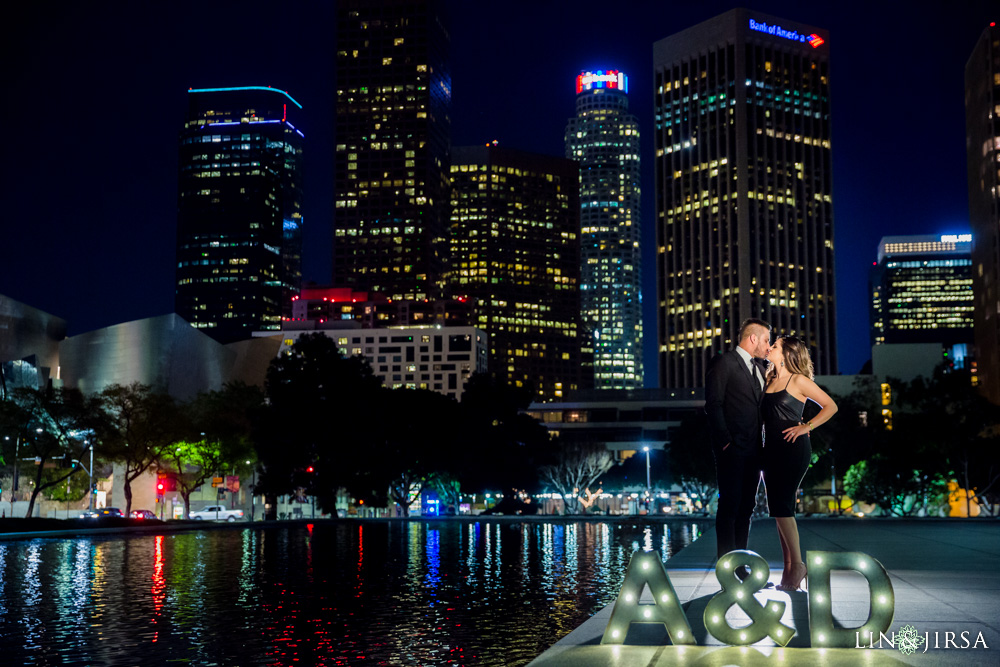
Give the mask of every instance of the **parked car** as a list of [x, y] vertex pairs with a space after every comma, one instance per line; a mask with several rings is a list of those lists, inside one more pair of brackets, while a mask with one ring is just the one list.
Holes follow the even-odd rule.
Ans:
[[190, 513], [190, 518], [196, 520], [223, 520], [232, 522], [244, 518], [244, 514], [242, 510], [237, 509], [231, 510], [222, 505], [212, 505]]
[[140, 509], [138, 510], [132, 510], [130, 517], [135, 519], [154, 520], [158, 520], [158, 518], [152, 511], [144, 509]]

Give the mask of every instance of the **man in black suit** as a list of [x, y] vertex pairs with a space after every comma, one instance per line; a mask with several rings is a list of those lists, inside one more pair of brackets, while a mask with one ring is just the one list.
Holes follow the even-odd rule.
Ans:
[[712, 450], [716, 463], [719, 498], [716, 520], [718, 557], [736, 549], [746, 549], [761, 471], [762, 427], [760, 400], [763, 393], [765, 357], [770, 350], [770, 325], [763, 320], [751, 318], [743, 322], [740, 329], [738, 346], [730, 352], [716, 356], [709, 364], [706, 377], [706, 411], [708, 415]]

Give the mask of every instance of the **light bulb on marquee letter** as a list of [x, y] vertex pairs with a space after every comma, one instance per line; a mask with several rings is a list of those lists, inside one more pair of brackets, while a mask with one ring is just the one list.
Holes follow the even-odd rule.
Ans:
[[[623, 644], [631, 623], [663, 623], [673, 644], [694, 644], [693, 633], [679, 602], [663, 563], [655, 552], [635, 551], [631, 559], [619, 595], [614, 604], [611, 617], [602, 639], [601, 644]], [[640, 595], [648, 584], [654, 604], [639, 604]]]

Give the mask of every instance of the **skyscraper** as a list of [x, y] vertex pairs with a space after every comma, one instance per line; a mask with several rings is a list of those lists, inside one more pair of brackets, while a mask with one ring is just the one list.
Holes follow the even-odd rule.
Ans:
[[488, 334], [489, 370], [511, 386], [532, 388], [538, 401], [554, 401], [580, 386], [579, 289], [579, 180], [577, 164], [570, 160], [493, 147], [455, 147], [452, 156], [452, 182], [451, 263], [448, 281], [452, 292], [476, 299], [476, 326]]
[[449, 39], [434, 0], [342, 0], [337, 9], [335, 180], [335, 235], [333, 245], [333, 285], [383, 293], [395, 299], [421, 299], [435, 296], [441, 285], [444, 254], [447, 250], [444, 233], [448, 212], [448, 158], [450, 123], [451, 84], [447, 56]]
[[637, 118], [628, 113], [627, 76], [621, 71], [582, 72], [577, 78], [576, 116], [569, 120], [565, 134], [566, 156], [580, 164], [581, 273], [580, 296], [584, 333], [593, 349], [594, 387], [600, 389], [630, 389], [643, 387], [641, 280], [640, 138]]
[[939, 343], [947, 347], [972, 344], [973, 334], [973, 299], [971, 267], [971, 235], [886, 236], [880, 241], [877, 259], [870, 276], [871, 304], [871, 345], [906, 343]]
[[175, 311], [188, 322], [223, 343], [249, 338], [255, 330], [280, 330], [282, 314], [290, 314], [292, 296], [298, 292], [301, 278], [302, 177], [301, 168], [303, 133], [292, 124], [302, 106], [289, 93], [268, 87], [189, 89], [189, 111], [180, 137], [179, 184]]
[[654, 43], [655, 158], [659, 361], [660, 385], [667, 388], [701, 386], [709, 357], [735, 346], [740, 321], [751, 316], [766, 319], [778, 334], [796, 334], [809, 344], [818, 374], [836, 373], [830, 116], [829, 37], [824, 30], [738, 8]]
[[984, 394], [991, 401], [1000, 404], [1000, 28], [991, 23], [983, 32], [966, 66], [965, 73], [965, 95], [970, 218], [973, 237], [972, 264], [976, 350], [978, 365], [978, 380]]

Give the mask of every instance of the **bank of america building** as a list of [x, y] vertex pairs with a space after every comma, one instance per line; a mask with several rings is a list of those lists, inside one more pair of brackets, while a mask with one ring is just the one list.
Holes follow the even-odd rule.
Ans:
[[800, 335], [810, 346], [818, 374], [836, 374], [830, 109], [829, 34], [822, 29], [738, 8], [654, 44], [655, 164], [659, 379], [662, 387], [701, 386], [709, 359], [735, 345], [740, 322], [750, 316], [768, 320], [776, 333]]

